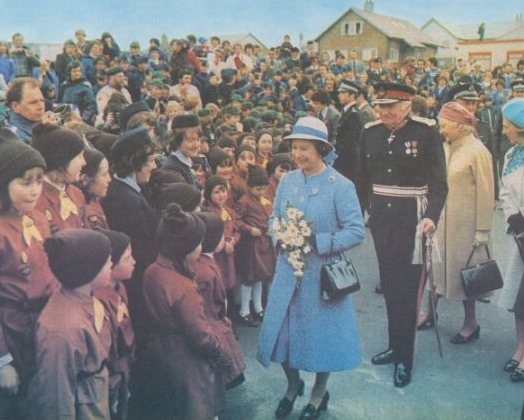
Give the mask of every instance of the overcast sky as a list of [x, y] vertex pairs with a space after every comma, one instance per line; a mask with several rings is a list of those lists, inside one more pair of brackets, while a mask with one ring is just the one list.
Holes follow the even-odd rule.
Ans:
[[[155, 0], [146, 1], [128, 0], [47, 0], [43, 1], [29, 0], [0, 0], [0, 39], [9, 39], [13, 32], [22, 32], [27, 42], [62, 42], [68, 38], [73, 38], [74, 30], [81, 27], [85, 29], [89, 38], [99, 37], [103, 31], [109, 31], [124, 50], [132, 40], [138, 40], [143, 45], [153, 36], [160, 38], [161, 33], [166, 33], [169, 39], [183, 37], [190, 33], [208, 37], [214, 34], [229, 34], [250, 31], [268, 46], [279, 45], [285, 32], [291, 34], [293, 43], [298, 44], [299, 34], [303, 34], [305, 40], [315, 38], [350, 7], [363, 8], [363, 1], [349, 0]], [[419, 27], [432, 17], [440, 18], [443, 22], [456, 23], [502, 22], [513, 20], [518, 13], [524, 13], [524, 0], [489, 1], [425, 0], [375, 0], [375, 12], [409, 20]]]

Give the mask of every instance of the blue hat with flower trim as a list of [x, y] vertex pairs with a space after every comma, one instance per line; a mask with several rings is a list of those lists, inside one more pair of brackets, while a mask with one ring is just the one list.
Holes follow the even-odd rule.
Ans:
[[506, 103], [502, 108], [503, 117], [519, 128], [524, 130], [524, 98], [514, 98]]
[[309, 140], [313, 140], [321, 142], [333, 147], [328, 140], [328, 133], [327, 126], [319, 118], [309, 116], [298, 119], [293, 128], [292, 133], [284, 138], [284, 140], [301, 139]]

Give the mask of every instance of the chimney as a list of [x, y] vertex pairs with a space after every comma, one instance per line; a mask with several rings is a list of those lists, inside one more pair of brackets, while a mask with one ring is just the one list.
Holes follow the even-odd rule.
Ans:
[[374, 0], [365, 0], [364, 3], [364, 11], [371, 13], [375, 12], [374, 11]]

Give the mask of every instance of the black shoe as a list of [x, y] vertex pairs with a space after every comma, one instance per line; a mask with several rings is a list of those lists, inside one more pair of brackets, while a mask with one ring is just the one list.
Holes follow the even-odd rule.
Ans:
[[239, 315], [239, 321], [243, 324], [250, 327], [256, 327], [260, 326], [260, 321], [256, 320], [251, 314], [247, 314], [249, 315], [243, 316]]
[[523, 382], [524, 380], [524, 369], [517, 367], [516, 367], [510, 376], [511, 381], [514, 382]]
[[320, 415], [322, 411], [326, 411], [327, 409], [329, 398], [329, 393], [327, 390], [318, 408], [314, 408], [316, 407], [310, 403], [305, 406], [298, 420], [311, 419], [317, 419]]
[[[434, 326], [435, 325], [433, 316], [427, 316], [427, 318], [421, 323], [417, 325], [417, 330], [425, 330], [433, 328]], [[438, 315], [436, 315], [437, 320], [438, 319]]]
[[404, 363], [400, 362], [395, 364], [394, 379], [394, 386], [397, 387], [403, 387], [409, 384], [411, 379], [411, 371]]
[[484, 303], [489, 303], [491, 302], [490, 298], [480, 298], [476, 300], [479, 302]]
[[261, 312], [256, 313], [255, 317], [261, 322], [262, 322], [265, 314], [264, 310], [259, 311]]
[[476, 329], [468, 336], [466, 337], [458, 333], [453, 337], [451, 338], [450, 342], [454, 344], [464, 344], [472, 341], [479, 338], [480, 332], [480, 325], [478, 325]]
[[289, 399], [285, 397], [281, 399], [277, 408], [274, 415], [278, 418], [283, 418], [290, 414], [293, 409], [294, 403], [298, 395], [299, 397], [304, 395], [305, 384], [303, 380], [300, 380], [299, 388], [297, 393], [291, 402]]
[[505, 363], [505, 364], [503, 368], [504, 371], [509, 373], [514, 371], [518, 366], [519, 362], [517, 360], [511, 359]]
[[382, 365], [389, 364], [394, 362], [394, 351], [391, 349], [389, 349], [384, 351], [377, 354], [371, 358], [371, 363], [375, 365]]
[[383, 294], [382, 284], [380, 282], [376, 285], [375, 289], [375, 293], [379, 294]]

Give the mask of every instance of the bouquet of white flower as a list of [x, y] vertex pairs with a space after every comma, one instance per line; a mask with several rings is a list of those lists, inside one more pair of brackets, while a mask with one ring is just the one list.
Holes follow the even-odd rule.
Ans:
[[310, 239], [312, 235], [312, 229], [306, 220], [303, 212], [288, 204], [286, 208], [286, 214], [287, 218], [277, 221], [274, 226], [274, 230], [277, 244], [287, 255], [287, 260], [293, 269], [297, 282], [297, 287], [304, 274], [305, 256], [311, 252]]

